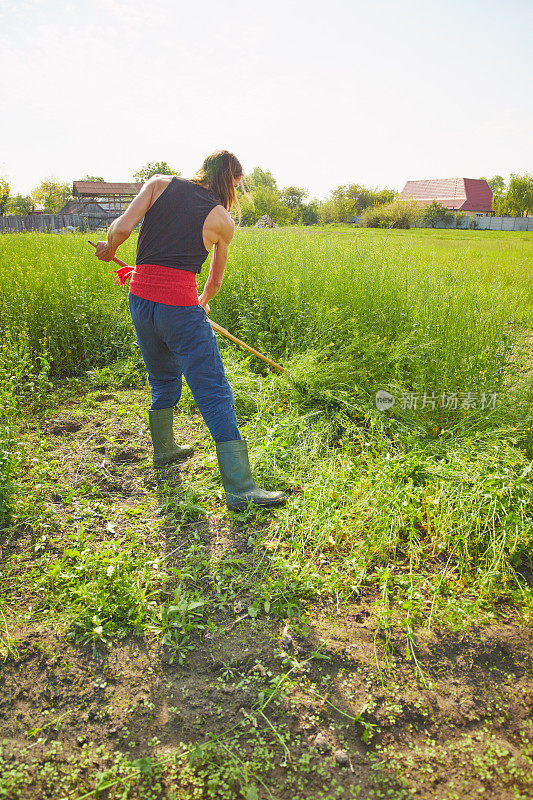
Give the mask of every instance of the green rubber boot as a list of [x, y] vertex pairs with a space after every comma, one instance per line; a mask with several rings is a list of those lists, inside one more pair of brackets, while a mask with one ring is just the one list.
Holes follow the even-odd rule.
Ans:
[[175, 443], [173, 433], [173, 408], [169, 408], [158, 410], [149, 410], [149, 426], [154, 450], [153, 461], [154, 467], [161, 468], [170, 464], [188, 457], [194, 452], [192, 447], [187, 445], [182, 447]]
[[257, 487], [251, 474], [246, 441], [242, 439], [216, 443], [216, 448], [219, 466], [226, 497], [226, 502], [229, 509], [238, 510], [245, 508], [250, 501], [261, 506], [278, 506], [285, 503], [286, 498], [283, 492], [279, 491], [270, 492]]

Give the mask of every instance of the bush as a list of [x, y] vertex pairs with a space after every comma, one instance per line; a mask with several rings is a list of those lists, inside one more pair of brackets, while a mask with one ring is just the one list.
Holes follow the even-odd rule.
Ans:
[[420, 219], [422, 210], [416, 201], [404, 200], [398, 200], [385, 205], [375, 206], [363, 212], [360, 222], [362, 227], [408, 229]]
[[364, 210], [392, 203], [397, 195], [396, 191], [387, 188], [379, 189], [369, 189], [357, 184], [347, 184], [339, 186], [331, 192], [330, 198], [322, 204], [321, 213], [321, 221], [326, 223], [331, 222], [350, 222], [353, 217], [361, 214]]
[[424, 223], [428, 225], [432, 228], [435, 228], [438, 223], [449, 224], [453, 220], [454, 216], [450, 211], [436, 200], [433, 200], [424, 210], [421, 217]]

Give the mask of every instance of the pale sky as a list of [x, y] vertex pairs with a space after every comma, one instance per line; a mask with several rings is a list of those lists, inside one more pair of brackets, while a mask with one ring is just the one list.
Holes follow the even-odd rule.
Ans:
[[101, 175], [107, 180], [126, 181], [148, 160], [165, 160], [189, 178], [212, 149], [227, 148], [239, 157], [247, 173], [257, 166], [273, 171], [280, 186], [297, 185], [321, 199], [342, 182], [401, 189], [407, 179], [508, 175], [512, 172], [533, 172], [533, 2], [526, 0], [251, 0], [201, 0], [0, 0], [0, 173], [8, 178], [13, 192], [27, 193], [48, 175], [70, 183], [86, 174]]

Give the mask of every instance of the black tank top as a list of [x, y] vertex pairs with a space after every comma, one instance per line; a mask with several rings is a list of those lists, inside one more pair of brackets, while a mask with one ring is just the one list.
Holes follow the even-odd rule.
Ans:
[[216, 206], [221, 204], [219, 199], [206, 189], [186, 179], [174, 177], [147, 212], [144, 218], [138, 238], [136, 260], [136, 264], [154, 264], [199, 273], [208, 253], [203, 242], [203, 225], [208, 214]]

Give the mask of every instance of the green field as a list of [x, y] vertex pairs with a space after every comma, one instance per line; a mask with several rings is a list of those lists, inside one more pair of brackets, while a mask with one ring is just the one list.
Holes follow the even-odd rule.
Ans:
[[[397, 231], [333, 227], [236, 231], [221, 292], [211, 303], [211, 318], [288, 369], [282, 376], [220, 339], [220, 344], [257, 483], [288, 491], [288, 505], [274, 513], [229, 514], [222, 502], [214, 449], [187, 390], [175, 430], [195, 443], [197, 456], [161, 483], [152, 476], [146, 430], [148, 391], [123, 289], [113, 285], [111, 266], [97, 261], [84, 235], [7, 234], [0, 238], [0, 506], [3, 583], [0, 598], [0, 654], [8, 677], [32, 686], [32, 674], [20, 665], [44, 663], [50, 681], [52, 653], [63, 650], [73, 674], [87, 672], [94, 682], [83, 711], [66, 692], [44, 702], [41, 696], [19, 717], [1, 708], [0, 740], [6, 739], [0, 797], [82, 797], [109, 782], [108, 797], [245, 798], [396, 798], [531, 797], [532, 734], [529, 714], [511, 727], [505, 714], [533, 692], [530, 626], [533, 607], [533, 234], [432, 230]], [[160, 709], [180, 706], [169, 688], [205, 693], [196, 705], [209, 706], [215, 680], [232, 687], [199, 727], [179, 711], [171, 734]], [[153, 723], [131, 717], [113, 689], [134, 674], [149, 681]], [[338, 767], [308, 737], [323, 731], [353, 758], [349, 770]], [[127, 667], [124, 644], [143, 651], [169, 696], [161, 697], [138, 658]], [[80, 756], [78, 719], [98, 706]], [[375, 407], [377, 391], [388, 390], [397, 400], [386, 412]], [[256, 698], [243, 716], [229, 700], [247, 692]], [[462, 696], [446, 683], [466, 652], [472, 660], [456, 675]], [[288, 624], [294, 643], [284, 651], [278, 636]], [[133, 264], [134, 236], [117, 255]], [[112, 740], [119, 721], [129, 729], [119, 747]], [[60, 756], [52, 743], [61, 738], [68, 755]], [[221, 667], [211, 679], [207, 655]]]

